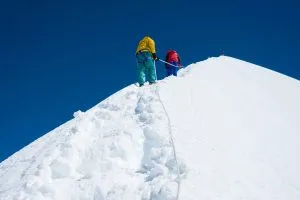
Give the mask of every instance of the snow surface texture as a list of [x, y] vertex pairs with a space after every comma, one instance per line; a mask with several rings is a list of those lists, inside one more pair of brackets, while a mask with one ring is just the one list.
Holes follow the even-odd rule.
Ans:
[[300, 200], [300, 194], [300, 141], [300, 82], [294, 79], [252, 64], [228, 57], [221, 56], [191, 65], [179, 72], [179, 77], [168, 77], [157, 84], [140, 88], [131, 85], [118, 92], [86, 112], [76, 111], [73, 119], [35, 141], [0, 164], [0, 200], [151, 200], [175, 200], [180, 185], [179, 199], [188, 200], [258, 200]]

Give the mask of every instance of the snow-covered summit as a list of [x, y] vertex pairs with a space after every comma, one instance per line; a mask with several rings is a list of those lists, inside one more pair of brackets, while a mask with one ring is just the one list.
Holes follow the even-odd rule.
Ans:
[[131, 85], [116, 93], [86, 112], [76, 111], [73, 119], [35, 141], [4, 161], [0, 165], [0, 200], [134, 200], [174, 200], [179, 194], [179, 199], [190, 200], [226, 199], [230, 200], [257, 199], [300, 200], [300, 194], [300, 141], [300, 82], [294, 79], [261, 67], [229, 57], [221, 56], [191, 65], [180, 71], [179, 77], [168, 77], [157, 84], [141, 88]]

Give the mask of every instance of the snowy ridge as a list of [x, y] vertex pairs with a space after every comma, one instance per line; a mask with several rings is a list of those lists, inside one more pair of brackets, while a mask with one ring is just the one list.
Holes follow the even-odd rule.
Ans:
[[[115, 94], [89, 111], [85, 113], [79, 111], [74, 114], [75, 119], [44, 136], [1, 164], [1, 180], [6, 180], [0, 182], [0, 199], [6, 200], [11, 199], [98, 199], [173, 199], [177, 186], [177, 167], [174, 160], [173, 152], [168, 133], [167, 118], [157, 95], [155, 87], [138, 88], [132, 85]], [[78, 192], [72, 194], [74, 190]]]
[[300, 200], [300, 162], [299, 157], [300, 147], [299, 143], [300, 123], [300, 82], [296, 80], [264, 68], [243, 61], [223, 56], [190, 65], [179, 73], [179, 77], [168, 77], [157, 84], [140, 88], [131, 85], [116, 93], [86, 112], [76, 112], [73, 119], [35, 141], [0, 164], [0, 200], [105, 200], [175, 200], [180, 186], [179, 199], [190, 200], [228, 199], [232, 200], [249, 199], [277, 199]]

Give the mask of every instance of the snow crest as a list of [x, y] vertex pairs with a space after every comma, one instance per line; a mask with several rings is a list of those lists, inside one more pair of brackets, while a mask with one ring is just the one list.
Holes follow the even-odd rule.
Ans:
[[190, 65], [186, 68], [179, 71], [179, 77], [169, 77], [153, 85], [146, 85], [141, 88], [131, 85], [116, 93], [86, 112], [76, 111], [73, 119], [35, 141], [0, 164], [0, 200], [173, 200], [178, 199], [191, 200], [231, 199], [264, 200], [300, 200], [300, 161], [299, 157], [300, 147], [299, 143], [300, 139], [300, 85], [299, 81], [256, 65], [228, 57], [222, 56]]

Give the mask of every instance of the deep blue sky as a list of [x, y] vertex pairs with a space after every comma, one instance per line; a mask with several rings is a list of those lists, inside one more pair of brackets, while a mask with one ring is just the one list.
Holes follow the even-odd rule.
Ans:
[[[222, 51], [227, 55], [251, 62], [280, 72], [300, 80], [300, 29], [300, 20], [299, 3], [288, 1], [263, 1], [259, 0], [247, 1], [178, 1], [174, 0], [154, 1], [76, 1], [43, 1], [12, 1], [0, 2], [0, 103], [1, 107], [0, 130], [0, 162], [4, 159], [42, 135], [71, 119], [74, 111], [80, 110], [85, 111], [113, 93], [135, 81], [135, 53], [137, 42], [145, 35], [151, 36], [156, 42], [158, 56], [163, 58], [168, 48], [175, 48], [181, 56], [184, 65], [203, 60], [212, 56], [218, 56]], [[157, 68], [159, 79], [164, 76], [163, 64], [158, 64]]]

